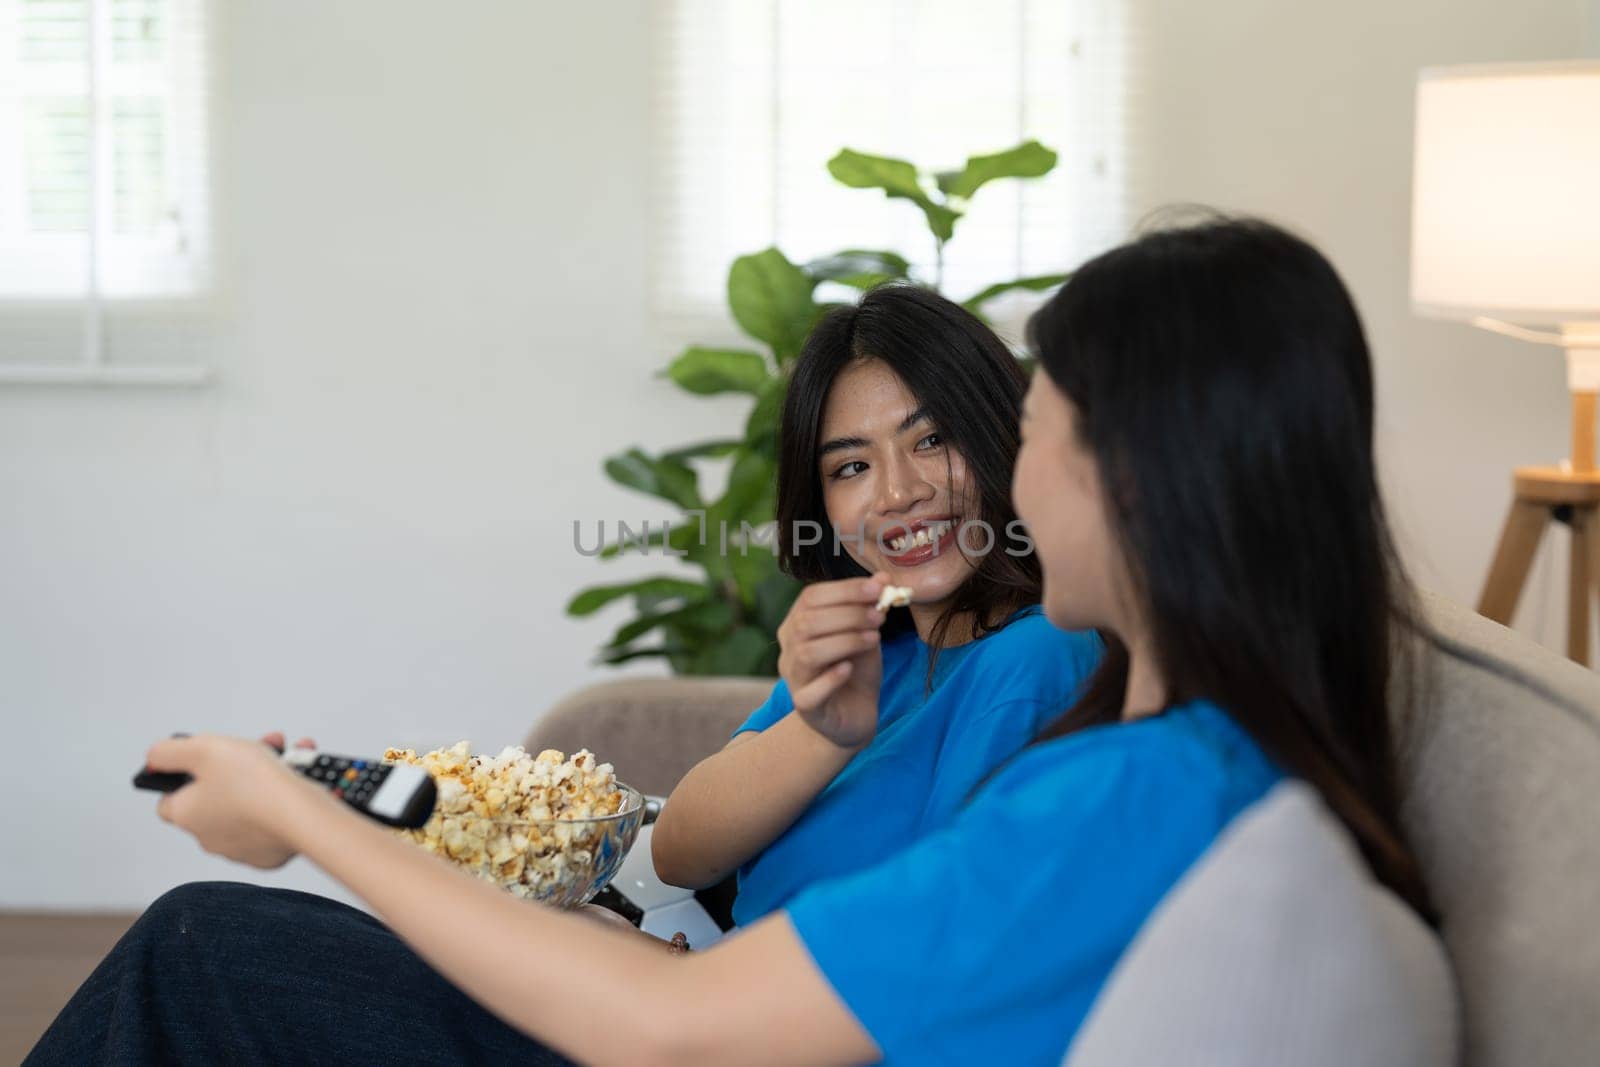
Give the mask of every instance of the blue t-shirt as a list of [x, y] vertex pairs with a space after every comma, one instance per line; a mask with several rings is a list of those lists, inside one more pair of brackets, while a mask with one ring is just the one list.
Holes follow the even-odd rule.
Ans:
[[[742, 926], [780, 908], [803, 887], [871, 867], [947, 821], [984, 777], [1018, 751], [1071, 705], [1102, 657], [1103, 642], [1090, 632], [1063, 632], [1049, 623], [1036, 606], [1019, 611], [1005, 627], [968, 644], [940, 651], [931, 693], [926, 686], [930, 647], [909, 632], [884, 643], [877, 733], [783, 835], [741, 868], [733, 918]], [[786, 684], [780, 681], [766, 701], [739, 730], [766, 730], [794, 709]]]
[[1230, 821], [1278, 782], [1282, 774], [1232, 719], [1212, 703], [1196, 701], [1146, 719], [1089, 729], [1035, 746], [1010, 762], [944, 827], [870, 870], [808, 888], [786, 907], [791, 922], [821, 971], [892, 1064], [972, 1063], [1059, 1064], [1102, 984], [1153, 908]]

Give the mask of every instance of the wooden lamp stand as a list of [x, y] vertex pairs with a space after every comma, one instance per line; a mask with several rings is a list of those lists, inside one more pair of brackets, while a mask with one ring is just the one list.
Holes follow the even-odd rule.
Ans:
[[1600, 474], [1595, 463], [1596, 391], [1572, 391], [1572, 456], [1570, 467], [1521, 467], [1514, 470], [1514, 496], [1478, 606], [1478, 612], [1495, 621], [1509, 625], [1546, 526], [1553, 520], [1570, 526], [1571, 548], [1569, 576], [1567, 654], [1578, 663], [1588, 665], [1590, 606], [1600, 589]]

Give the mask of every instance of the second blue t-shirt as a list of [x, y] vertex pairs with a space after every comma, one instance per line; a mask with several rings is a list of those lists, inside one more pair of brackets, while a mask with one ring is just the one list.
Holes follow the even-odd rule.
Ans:
[[[929, 647], [912, 632], [884, 642], [877, 735], [834, 779], [785, 833], [741, 868], [733, 917], [741, 927], [784, 906], [797, 892], [820, 880], [841, 877], [873, 866], [949, 820], [977, 784], [1071, 705], [1102, 657], [1103, 645], [1094, 633], [1059, 631], [1034, 606], [1017, 613], [1002, 629], [967, 644], [941, 650], [929, 689]], [[767, 701], [737, 731], [764, 730], [794, 710], [787, 686], [780, 680]]]

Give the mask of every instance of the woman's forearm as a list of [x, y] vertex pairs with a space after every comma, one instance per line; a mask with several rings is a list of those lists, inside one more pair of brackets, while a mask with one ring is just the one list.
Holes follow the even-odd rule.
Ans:
[[784, 915], [772, 916], [707, 952], [673, 957], [634, 932], [610, 928], [583, 917], [520, 900], [451, 866], [368, 820], [308, 783], [292, 780], [274, 809], [279, 831], [287, 842], [373, 906], [388, 925], [446, 978], [510, 1026], [582, 1063], [713, 1067], [762, 1061], [774, 1064], [849, 1064], [876, 1060], [876, 1046], [821, 976]]
[[294, 789], [281, 806], [284, 834], [300, 852], [371, 904], [386, 923], [452, 982], [507, 1023], [581, 1062], [651, 1062], [668, 1043], [675, 980], [684, 978], [684, 959], [670, 956], [633, 934], [518, 899], [453, 867], [355, 813], [327, 795], [310, 787]]
[[792, 712], [772, 726], [705, 759], [689, 772], [671, 795], [652, 832], [652, 857], [658, 876], [670, 884], [696, 889], [715, 885], [782, 835], [860, 750], [843, 748], [822, 736]]

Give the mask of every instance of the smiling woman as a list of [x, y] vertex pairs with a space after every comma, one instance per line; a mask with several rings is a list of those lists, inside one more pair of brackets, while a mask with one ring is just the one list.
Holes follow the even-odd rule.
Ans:
[[857, 306], [836, 308], [812, 331], [794, 368], [780, 427], [778, 507], [779, 562], [805, 586], [778, 632], [781, 681], [722, 750], [698, 764], [673, 791], [652, 836], [653, 859], [663, 880], [699, 890], [738, 871], [733, 919], [742, 926], [773, 912], [811, 884], [867, 868], [955, 810], [975, 785], [1069, 704], [1100, 658], [1098, 636], [1053, 629], [1038, 611], [1039, 569], [1008, 497], [1009, 474], [1020, 442], [1018, 421], [1026, 380], [1015, 358], [981, 320], [930, 290], [900, 284], [870, 291]]
[[[831, 312], [814, 330], [795, 369], [784, 411], [778, 494], [779, 559], [790, 573], [807, 583], [884, 573], [889, 583], [913, 588], [915, 601], [907, 611], [890, 613], [884, 636], [915, 629], [934, 650], [993, 631], [1019, 608], [1038, 599], [1039, 568], [1008, 496], [1011, 466], [1018, 448], [1018, 409], [1027, 381], [1016, 359], [987, 327], [964, 309], [928, 290], [895, 285], [870, 292], [857, 306]], [[819, 541], [801, 534], [819, 527], [832, 533]]]

